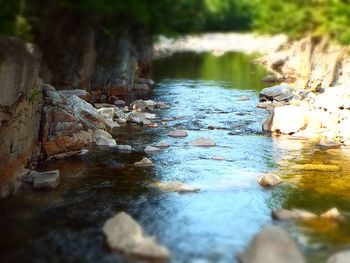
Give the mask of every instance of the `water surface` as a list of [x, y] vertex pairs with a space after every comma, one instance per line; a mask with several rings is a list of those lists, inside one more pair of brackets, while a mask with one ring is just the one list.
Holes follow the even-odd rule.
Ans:
[[[156, 101], [163, 101], [175, 107], [168, 110], [156, 110], [159, 125], [162, 117], [182, 117], [155, 128], [127, 125], [119, 130], [118, 143], [132, 145], [135, 151], [131, 153], [122, 153], [112, 149], [89, 147], [89, 153], [79, 157], [42, 165], [41, 170], [60, 169], [62, 179], [60, 185], [52, 191], [27, 191], [0, 202], [0, 262], [126, 262], [125, 258], [108, 250], [101, 232], [105, 220], [123, 210], [138, 220], [148, 233], [155, 236], [170, 249], [173, 255], [172, 262], [235, 262], [236, 255], [242, 251], [263, 225], [274, 223], [271, 219], [270, 212], [272, 208], [301, 208], [320, 213], [335, 206], [346, 214], [350, 211], [349, 170], [350, 150], [323, 149], [317, 146], [317, 142], [284, 136], [269, 136], [261, 132], [261, 124], [268, 113], [255, 107], [258, 100], [258, 92], [265, 86], [259, 81], [267, 74], [263, 68], [250, 62], [255, 57], [237, 53], [231, 53], [218, 57], [208, 54], [197, 54], [187, 53], [161, 59], [154, 63], [154, 77], [158, 84], [149, 97]], [[307, 222], [280, 224], [289, 231], [310, 262], [322, 262], [329, 254], [350, 244], [350, 225], [348, 220], [340, 223], [316, 220]], [[145, 146], [154, 144], [166, 139], [172, 146], [148, 157], [156, 164], [149, 168], [133, 167], [129, 165], [147, 156], [142, 152]], [[182, 194], [163, 191], [152, 184], [156, 182], [181, 182], [201, 189], [200, 193]], [[285, 183], [273, 189], [262, 188], [256, 182], [260, 175], [272, 171], [283, 177]], [[337, 172], [309, 171], [292, 169], [294, 165], [307, 163], [332, 164], [342, 168]], [[199, 137], [208, 137], [214, 140], [218, 146], [211, 148], [189, 147], [187, 143]], [[189, 136], [185, 138], [171, 138], [166, 135], [175, 128], [187, 129]], [[222, 155], [227, 161], [211, 160], [214, 155]], [[249, 101], [238, 101], [243, 96], [250, 97]]]

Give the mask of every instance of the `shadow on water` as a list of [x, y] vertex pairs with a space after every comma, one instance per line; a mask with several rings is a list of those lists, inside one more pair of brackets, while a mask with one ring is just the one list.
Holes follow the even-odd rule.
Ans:
[[[260, 80], [267, 74], [263, 68], [249, 62], [255, 57], [233, 52], [218, 58], [209, 54], [198, 54], [186, 53], [154, 61], [154, 77], [158, 84], [149, 96], [156, 101], [162, 101], [175, 106], [167, 111], [156, 110], [159, 125], [162, 117], [172, 118], [180, 117], [156, 128], [124, 125], [116, 139], [119, 144], [131, 144], [136, 151], [129, 153], [122, 153], [112, 149], [90, 147], [88, 153], [80, 157], [44, 164], [39, 169], [44, 170], [60, 169], [61, 179], [60, 185], [52, 191], [27, 191], [0, 202], [0, 262], [126, 262], [121, 255], [110, 252], [106, 246], [101, 230], [105, 220], [121, 211], [125, 211], [131, 215], [151, 234], [155, 236], [171, 250], [174, 262], [235, 262], [235, 256], [242, 251], [252, 237], [263, 225], [271, 223], [270, 212], [272, 208], [302, 208], [319, 213], [335, 206], [345, 212], [350, 212], [349, 193], [350, 179], [348, 179], [350, 150], [329, 150], [319, 148], [315, 142], [280, 136], [272, 137], [261, 134], [261, 124], [267, 114], [254, 106], [258, 100], [258, 92], [264, 87]], [[341, 223], [317, 221], [282, 224], [294, 237], [311, 262], [319, 262], [332, 252], [350, 243], [350, 228], [348, 219]], [[143, 148], [166, 139], [172, 146], [148, 157], [154, 162], [154, 166], [146, 168], [129, 166], [144, 157]], [[184, 194], [159, 190], [153, 182], [182, 182], [201, 189], [200, 193]], [[267, 172], [277, 172], [287, 182], [274, 189], [263, 189], [256, 182], [260, 175]], [[306, 171], [294, 166], [309, 163], [340, 166], [338, 172]], [[187, 143], [198, 137], [209, 137], [216, 142], [217, 147], [211, 148], [188, 147]], [[168, 132], [176, 128], [185, 128], [189, 135], [185, 138], [167, 138]], [[227, 161], [211, 160], [214, 155], [222, 155]], [[248, 96], [250, 100], [238, 101], [242, 96]]]

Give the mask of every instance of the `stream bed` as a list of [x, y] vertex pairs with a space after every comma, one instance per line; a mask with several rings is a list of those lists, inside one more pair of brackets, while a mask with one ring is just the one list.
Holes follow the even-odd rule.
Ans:
[[[60, 169], [61, 181], [58, 187], [50, 191], [25, 191], [13, 197], [0, 201], [0, 262], [128, 262], [125, 258], [108, 250], [101, 230], [105, 220], [121, 211], [125, 211], [138, 221], [148, 233], [157, 237], [173, 253], [172, 262], [236, 262], [236, 257], [247, 245], [253, 236], [266, 224], [278, 224], [287, 229], [309, 262], [324, 262], [330, 254], [350, 245], [350, 148], [336, 149], [326, 149], [318, 146], [318, 142], [290, 136], [271, 136], [262, 132], [261, 125], [267, 115], [266, 111], [256, 108], [259, 91], [266, 86], [259, 81], [268, 74], [264, 68], [250, 62], [255, 57], [239, 53], [228, 53], [219, 57], [208, 54], [183, 53], [154, 61], [153, 78], [158, 84], [148, 96], [155, 101], [162, 101], [174, 106], [167, 110], [155, 110], [160, 125], [162, 117], [177, 119], [157, 128], [127, 125], [121, 127], [117, 143], [130, 145], [136, 150], [129, 154], [106, 148], [89, 147], [87, 153], [79, 157], [43, 164], [40, 171]], [[270, 209], [281, 208], [300, 208], [319, 214], [335, 206], [345, 215], [345, 221], [339, 223], [318, 219], [301, 222], [272, 222]], [[158, 182], [179, 182], [202, 189], [197, 193], [181, 194], [169, 191], [163, 191], [154, 185]], [[256, 181], [263, 173], [277, 173], [285, 182], [273, 189], [262, 188]], [[299, 169], [301, 164], [337, 165], [341, 169], [335, 172]], [[199, 137], [208, 137], [215, 141], [217, 146], [207, 148], [188, 146], [187, 143]], [[162, 140], [168, 141], [172, 146], [147, 156], [142, 150], [148, 145], [153, 145]], [[186, 129], [189, 135], [185, 138], [171, 138], [166, 135], [173, 129]], [[134, 167], [129, 165], [141, 160], [145, 155], [155, 163], [152, 167]], [[216, 155], [222, 155], [226, 161], [212, 160]], [[251, 99], [243, 101], [239, 100], [243, 95]]]

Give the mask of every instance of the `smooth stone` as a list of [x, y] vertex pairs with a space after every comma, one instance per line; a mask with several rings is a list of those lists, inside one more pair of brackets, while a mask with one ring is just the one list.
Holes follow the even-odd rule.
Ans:
[[171, 131], [168, 135], [170, 137], [187, 137], [188, 135], [188, 133], [184, 130], [175, 130]]
[[156, 107], [160, 109], [170, 109], [171, 107], [171, 106], [166, 104], [163, 102], [157, 102]]
[[325, 147], [338, 147], [342, 146], [342, 144], [338, 142], [333, 141], [325, 139], [322, 139], [319, 143], [320, 146]]
[[94, 135], [96, 139], [101, 136], [111, 139], [113, 139], [112, 135], [105, 131], [101, 129], [98, 129], [94, 131]]
[[152, 120], [156, 118], [156, 114], [150, 113], [144, 113], [144, 117], [148, 119], [152, 119]]
[[217, 155], [212, 157], [213, 160], [218, 160], [223, 161], [226, 159], [224, 157], [220, 155]]
[[111, 249], [116, 251], [120, 251], [127, 255], [131, 255], [141, 257], [161, 259], [170, 259], [171, 255], [168, 249], [157, 242], [154, 237], [148, 236], [141, 227], [134, 219], [124, 212], [122, 212], [107, 220], [103, 227], [103, 232], [107, 240], [107, 243]]
[[242, 263], [305, 263], [305, 260], [294, 242], [286, 231], [280, 227], [276, 226], [265, 226], [253, 239], [246, 250], [239, 257], [239, 262]]
[[141, 161], [133, 163], [135, 164], [133, 165], [140, 166], [150, 166], [154, 163], [149, 159], [147, 158], [143, 158]]
[[181, 193], [188, 193], [199, 192], [200, 190], [201, 189], [185, 185], [183, 185], [179, 187], [176, 191], [176, 192]]
[[337, 208], [333, 208], [320, 215], [321, 218], [332, 220], [340, 221], [344, 220], [344, 218], [341, 214]]
[[153, 185], [158, 187], [165, 191], [182, 193], [197, 192], [201, 189], [189, 186], [188, 186], [180, 182], [155, 182], [157, 183], [153, 183]]
[[215, 147], [216, 145], [216, 143], [212, 140], [209, 138], [204, 137], [200, 137], [189, 143], [188, 144], [189, 146], [193, 146], [208, 147]]
[[170, 144], [166, 141], [160, 141], [162, 142], [158, 142], [155, 146], [156, 147], [170, 147]]
[[291, 88], [288, 86], [272, 86], [274, 87], [264, 88], [259, 94], [260, 101], [267, 100], [273, 100], [282, 101], [291, 99], [293, 96], [293, 94], [291, 94]]
[[103, 136], [98, 136], [100, 137], [96, 138], [96, 145], [99, 146], [116, 146], [117, 144], [115, 140], [113, 139], [108, 138]]
[[145, 153], [153, 153], [159, 151], [160, 149], [156, 147], [151, 146], [147, 146], [144, 150]]
[[344, 250], [346, 251], [341, 251], [334, 254], [327, 260], [327, 263], [349, 263], [350, 261], [350, 250]]
[[56, 170], [47, 172], [39, 173], [35, 173], [34, 177], [33, 178], [33, 188], [36, 189], [52, 189], [56, 187], [58, 185], [60, 177], [59, 172], [59, 170]]
[[58, 91], [61, 95], [65, 97], [69, 97], [75, 95], [79, 97], [82, 96], [86, 96], [90, 94], [87, 91], [78, 89], [73, 89], [75, 90], [62, 90]]
[[237, 99], [237, 101], [249, 101], [250, 99], [250, 98], [246, 96], [242, 96], [241, 98]]
[[116, 148], [117, 150], [124, 151], [132, 151], [133, 150], [131, 146], [129, 145], [117, 145]]
[[305, 210], [295, 209], [290, 210], [282, 209], [276, 209], [272, 211], [272, 218], [274, 219], [283, 221], [284, 220], [303, 219], [312, 219], [317, 217], [317, 215], [312, 213]]
[[266, 174], [259, 178], [258, 183], [263, 186], [275, 186], [281, 183], [282, 183], [282, 181], [280, 177], [276, 175], [272, 174]]
[[172, 121], [176, 120], [173, 118], [162, 118], [161, 120], [165, 122]]

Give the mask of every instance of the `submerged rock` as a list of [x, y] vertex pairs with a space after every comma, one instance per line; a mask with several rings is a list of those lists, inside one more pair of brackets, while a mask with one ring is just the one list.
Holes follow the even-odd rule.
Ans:
[[346, 251], [341, 251], [334, 254], [327, 260], [327, 263], [349, 263], [350, 261], [350, 250], [344, 250]]
[[325, 147], [338, 147], [342, 146], [342, 144], [337, 142], [325, 139], [322, 139], [319, 143], [320, 146]]
[[157, 102], [156, 107], [160, 109], [170, 109], [171, 107], [171, 106], [166, 104], [163, 102]]
[[281, 183], [282, 183], [282, 181], [280, 177], [276, 175], [272, 174], [266, 174], [259, 178], [258, 183], [263, 186], [275, 186]]
[[216, 145], [216, 143], [212, 140], [209, 138], [204, 137], [200, 137], [189, 143], [188, 144], [189, 146], [193, 146], [208, 147], [215, 147]]
[[241, 98], [237, 99], [237, 101], [249, 101], [250, 99], [250, 98], [246, 96], [242, 96]]
[[180, 193], [184, 193], [197, 192], [201, 190], [198, 188], [192, 187], [180, 182], [157, 182], [153, 184], [153, 185], [158, 187], [165, 191], [176, 192]]
[[188, 133], [184, 130], [175, 130], [171, 131], [168, 135], [170, 137], [187, 137], [188, 135]]
[[309, 219], [316, 218], [317, 216], [317, 215], [312, 213], [305, 210], [295, 209], [290, 210], [282, 209], [276, 209], [272, 211], [272, 215], [273, 219], [280, 220], [284, 220], [303, 219]]
[[53, 171], [52, 171], [40, 173], [37, 172], [33, 177], [33, 188], [36, 189], [52, 189], [56, 187], [58, 185], [60, 176], [59, 174], [59, 170], [55, 170]]
[[139, 224], [132, 218], [127, 214], [122, 212], [107, 220], [103, 227], [103, 232], [107, 239], [107, 243], [112, 250], [120, 251], [127, 255], [149, 258], [162, 259], [166, 260], [170, 259], [171, 255], [168, 249], [157, 242], [154, 237], [151, 237], [147, 235]]
[[226, 159], [224, 157], [220, 155], [217, 155], [212, 157], [213, 160], [218, 160], [223, 161]]
[[170, 147], [170, 144], [166, 141], [162, 141], [160, 142], [159, 142], [154, 146], [158, 147], [162, 147], [167, 148], [165, 147]]
[[151, 146], [147, 146], [144, 150], [145, 153], [153, 153], [159, 151], [160, 149], [156, 147]]
[[140, 166], [150, 166], [154, 163], [149, 159], [147, 158], [143, 158], [141, 161], [133, 163], [135, 164], [133, 165]]
[[302, 255], [293, 241], [285, 230], [280, 227], [274, 226], [265, 226], [253, 239], [248, 247], [243, 254], [239, 255], [239, 262], [244, 263], [304, 263], [305, 261]]

